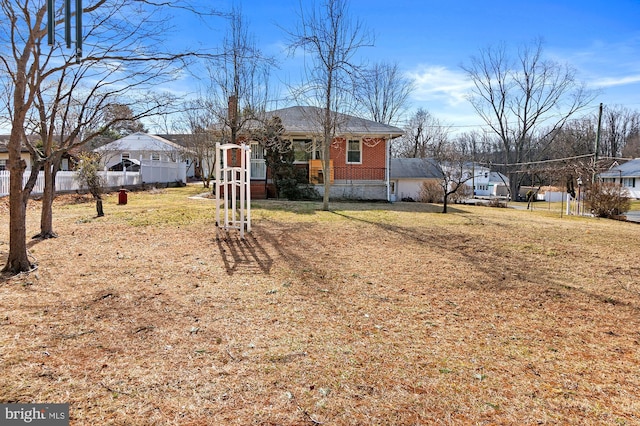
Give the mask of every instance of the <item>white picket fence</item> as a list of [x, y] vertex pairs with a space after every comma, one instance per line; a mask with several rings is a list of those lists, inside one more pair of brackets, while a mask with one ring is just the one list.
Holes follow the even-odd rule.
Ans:
[[[143, 183], [169, 183], [179, 181], [186, 183], [186, 163], [150, 161], [149, 162], [143, 161], [141, 164], [140, 172], [122, 171], [114, 171], [116, 172], [105, 171], [99, 172], [105, 183], [105, 187], [116, 188], [126, 186], [131, 186], [140, 185]], [[86, 188], [79, 184], [76, 178], [77, 173], [70, 171], [59, 171], [56, 175], [56, 192], [72, 192], [86, 190]], [[9, 171], [0, 171], [0, 196], [4, 196], [9, 195]], [[32, 194], [41, 194], [44, 189], [44, 172], [40, 171], [35, 185]], [[25, 171], [23, 177], [23, 188], [29, 178], [31, 171]]]

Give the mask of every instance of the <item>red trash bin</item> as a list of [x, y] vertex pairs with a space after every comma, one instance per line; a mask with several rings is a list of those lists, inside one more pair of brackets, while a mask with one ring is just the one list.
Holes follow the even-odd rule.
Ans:
[[118, 204], [121, 205], [126, 205], [127, 203], [127, 192], [125, 188], [119, 190], [118, 199]]

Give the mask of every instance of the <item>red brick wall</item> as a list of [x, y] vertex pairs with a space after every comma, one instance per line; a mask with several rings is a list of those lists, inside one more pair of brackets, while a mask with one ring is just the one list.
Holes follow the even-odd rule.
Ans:
[[334, 161], [335, 179], [346, 179], [383, 180], [385, 176], [386, 160], [386, 144], [384, 138], [366, 138], [362, 139], [362, 153], [361, 164], [357, 164], [347, 163], [347, 143], [345, 138], [336, 138], [331, 146], [330, 158]]

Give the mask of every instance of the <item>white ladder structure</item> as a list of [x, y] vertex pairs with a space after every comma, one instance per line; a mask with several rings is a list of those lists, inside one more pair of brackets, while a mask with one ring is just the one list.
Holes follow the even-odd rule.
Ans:
[[[224, 144], [216, 143], [215, 180], [216, 212], [216, 226], [227, 231], [231, 229], [238, 229], [242, 240], [245, 232], [251, 232], [251, 211], [250, 207], [251, 195], [250, 186], [251, 156], [251, 149], [245, 144]], [[235, 149], [237, 154], [233, 158], [240, 158], [240, 167], [229, 165], [230, 155]]]

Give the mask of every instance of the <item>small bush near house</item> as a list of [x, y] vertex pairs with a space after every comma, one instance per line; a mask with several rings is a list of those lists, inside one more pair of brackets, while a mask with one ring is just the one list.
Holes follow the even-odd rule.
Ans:
[[321, 198], [319, 192], [314, 187], [309, 184], [304, 170], [292, 169], [292, 176], [282, 177], [277, 183], [279, 197], [287, 199], [291, 201], [298, 200], [316, 200]]
[[443, 193], [442, 186], [438, 182], [434, 181], [426, 181], [422, 183], [422, 184], [418, 198], [418, 201], [424, 203], [439, 203], [443, 201]]
[[450, 198], [452, 202], [457, 203], [461, 202], [466, 199], [471, 198], [472, 198], [473, 194], [473, 190], [472, 189], [469, 185], [463, 184], [462, 184], [455, 193], [451, 194]]
[[505, 208], [507, 207], [507, 205], [506, 201], [503, 200], [498, 198], [492, 198], [487, 205], [490, 207]]
[[625, 213], [631, 209], [631, 203], [629, 193], [627, 189], [617, 184], [608, 183], [597, 183], [585, 192], [585, 200], [594, 215], [598, 217], [612, 218]]

